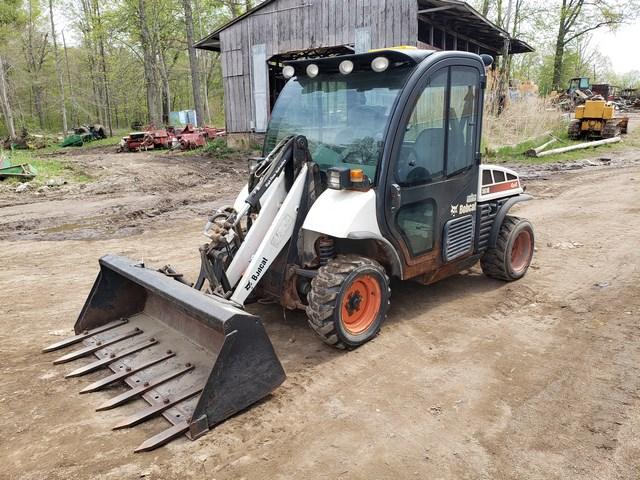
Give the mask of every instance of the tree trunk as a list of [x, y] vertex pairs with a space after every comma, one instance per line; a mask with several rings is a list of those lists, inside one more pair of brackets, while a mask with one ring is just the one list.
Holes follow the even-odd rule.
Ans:
[[202, 94], [200, 82], [200, 76], [198, 66], [198, 60], [195, 48], [193, 46], [194, 42], [192, 9], [191, 0], [183, 0], [187, 41], [190, 66], [191, 81], [192, 85], [194, 104], [196, 112], [197, 125], [203, 125], [205, 120], [204, 110], [202, 100]]
[[138, 0], [138, 5], [139, 9], [138, 16], [140, 27], [143, 56], [144, 71], [146, 94], [147, 104], [150, 123], [159, 126], [161, 123], [161, 116], [158, 107], [158, 88], [156, 74], [156, 61], [154, 53], [152, 41], [147, 22], [145, 0]]
[[45, 129], [44, 93], [42, 69], [46, 56], [46, 52], [48, 44], [47, 39], [49, 33], [42, 35], [35, 28], [37, 20], [36, 15], [34, 15], [32, 0], [28, 1], [28, 17], [26, 43], [23, 43], [23, 50], [30, 79], [32, 99], [40, 129]]
[[487, 16], [489, 9], [489, 0], [483, 0], [481, 14], [485, 17]]
[[[98, 56], [93, 37], [94, 31], [93, 8], [89, 0], [81, 0], [82, 8], [84, 16], [84, 27], [82, 31], [86, 48], [87, 59], [93, 94], [93, 105], [95, 108], [95, 114], [99, 123], [104, 124], [103, 100], [102, 91], [100, 87], [98, 75], [98, 69], [95, 60]], [[94, 120], [87, 118], [87, 123], [92, 123]]]
[[36, 113], [38, 120], [38, 124], [41, 130], [45, 130], [45, 121], [46, 123], [43, 101], [43, 87], [39, 84], [33, 84], [32, 87], [34, 102]]
[[68, 129], [66, 109], [66, 97], [64, 87], [63, 75], [60, 60], [57, 43], [54, 19], [53, 10], [53, 0], [49, 0], [49, 7], [51, 26], [51, 32], [53, 45], [55, 64], [56, 74], [58, 79], [62, 118], [63, 134], [65, 136]]
[[71, 105], [71, 121], [73, 125], [77, 125], [78, 121], [77, 110], [75, 102], [73, 87], [71, 79], [70, 69], [67, 49], [66, 40], [64, 34], [64, 30], [62, 30], [61, 34], [63, 42], [63, 46], [65, 62], [66, 75], [67, 79], [67, 83], [69, 91], [69, 97]]
[[[208, 65], [212, 55], [200, 55], [198, 59], [199, 70], [201, 75], [201, 80], [203, 95], [203, 102], [205, 111], [206, 119], [208, 125], [213, 125], [213, 119], [211, 113], [209, 98]], [[199, 38], [203, 38], [204, 36], [202, 21], [202, 10], [200, 7], [199, 0], [194, 0], [194, 4], [197, 22], [197, 34]]]
[[554, 56], [554, 60], [552, 82], [553, 88], [559, 91], [561, 88], [562, 70], [563, 66], [564, 44], [564, 32], [560, 31], [557, 37]]
[[15, 139], [16, 137], [15, 128], [12, 109], [8, 97], [6, 76], [4, 66], [4, 60], [2, 56], [0, 56], [0, 103], [10, 139]]
[[553, 88], [559, 91], [561, 87], [562, 71], [566, 32], [566, 22], [565, 22], [567, 13], [566, 8], [566, 0], [563, 0], [561, 9], [557, 36], [554, 55], [554, 59], [552, 81]]
[[[492, 108], [492, 113], [499, 115], [505, 107], [509, 99], [510, 58], [509, 52], [510, 50], [510, 37], [508, 36], [504, 39], [502, 53], [500, 61], [499, 74], [494, 101]], [[508, 32], [511, 15], [513, 0], [508, 0], [506, 13], [504, 17], [502, 15], [502, 4], [501, 0], [497, 2], [498, 16], [498, 25]]]
[[160, 62], [160, 73], [162, 84], [162, 116], [164, 124], [169, 124], [169, 119], [171, 108], [171, 93], [168, 70], [166, 64], [165, 54], [162, 51], [159, 56]]
[[113, 135], [111, 113], [111, 104], [109, 88], [104, 42], [104, 33], [102, 29], [101, 18], [98, 1], [97, 0], [95, 5], [96, 11], [96, 18], [99, 36], [98, 44], [101, 62], [102, 84], [104, 94], [105, 102], [106, 119], [108, 124], [109, 136], [112, 137]]

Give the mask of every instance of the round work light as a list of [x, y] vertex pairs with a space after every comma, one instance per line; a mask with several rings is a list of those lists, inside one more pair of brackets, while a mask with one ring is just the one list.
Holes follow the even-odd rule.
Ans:
[[339, 70], [343, 75], [347, 75], [351, 73], [354, 69], [354, 65], [352, 61], [348, 60], [343, 60], [339, 65]]
[[288, 79], [293, 77], [295, 73], [295, 70], [293, 66], [287, 65], [282, 69], [282, 73], [285, 78]]
[[315, 64], [309, 64], [306, 68], [306, 72], [308, 76], [312, 78], [317, 76], [319, 72], [319, 67]]
[[372, 60], [371, 65], [372, 70], [379, 73], [385, 71], [389, 66], [389, 59], [385, 57], [377, 57]]

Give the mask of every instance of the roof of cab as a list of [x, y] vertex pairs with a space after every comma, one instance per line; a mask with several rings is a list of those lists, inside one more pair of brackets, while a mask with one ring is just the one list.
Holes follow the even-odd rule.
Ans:
[[354, 64], [355, 68], [368, 67], [373, 59], [382, 56], [388, 58], [393, 67], [416, 65], [436, 52], [433, 50], [428, 50], [413, 48], [399, 47], [401, 48], [393, 48], [374, 50], [364, 53], [334, 56], [288, 61], [284, 62], [285, 65], [290, 65], [295, 68], [300, 67], [305, 68], [310, 64], [317, 64], [327, 71], [337, 70], [340, 63], [345, 60], [351, 60]]

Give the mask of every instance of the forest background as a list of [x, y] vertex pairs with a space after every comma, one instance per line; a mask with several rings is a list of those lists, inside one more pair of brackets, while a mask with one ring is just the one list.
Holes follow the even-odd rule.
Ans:
[[[194, 50], [190, 45], [259, 2], [248, 0], [78, 0], [0, 0], [0, 137], [12, 136], [21, 131], [61, 133], [81, 124], [99, 123], [111, 130], [126, 129], [135, 122], [161, 124], [166, 122], [170, 111], [196, 109], [206, 124], [224, 127], [223, 95], [220, 59], [217, 53]], [[471, 5], [499, 26], [532, 45], [537, 51], [500, 59], [498, 69], [506, 85], [508, 80], [536, 82], [541, 96], [565, 87], [570, 77], [587, 76], [594, 83], [607, 83], [623, 87], [640, 87], [640, 68], [635, 67], [632, 44], [618, 45], [609, 41], [603, 52], [603, 35], [614, 38], [617, 31], [636, 27], [639, 0], [472, 0]], [[629, 65], [614, 69], [608, 54], [619, 49], [629, 49]]]

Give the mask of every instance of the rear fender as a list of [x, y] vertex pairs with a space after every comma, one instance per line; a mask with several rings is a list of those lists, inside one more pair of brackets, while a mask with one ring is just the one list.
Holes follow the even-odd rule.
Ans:
[[532, 200], [534, 198], [530, 195], [526, 194], [521, 194], [516, 196], [512, 197], [504, 203], [498, 212], [494, 220], [489, 240], [489, 247], [491, 248], [495, 247], [500, 229], [504, 219], [513, 205], [520, 202]]

